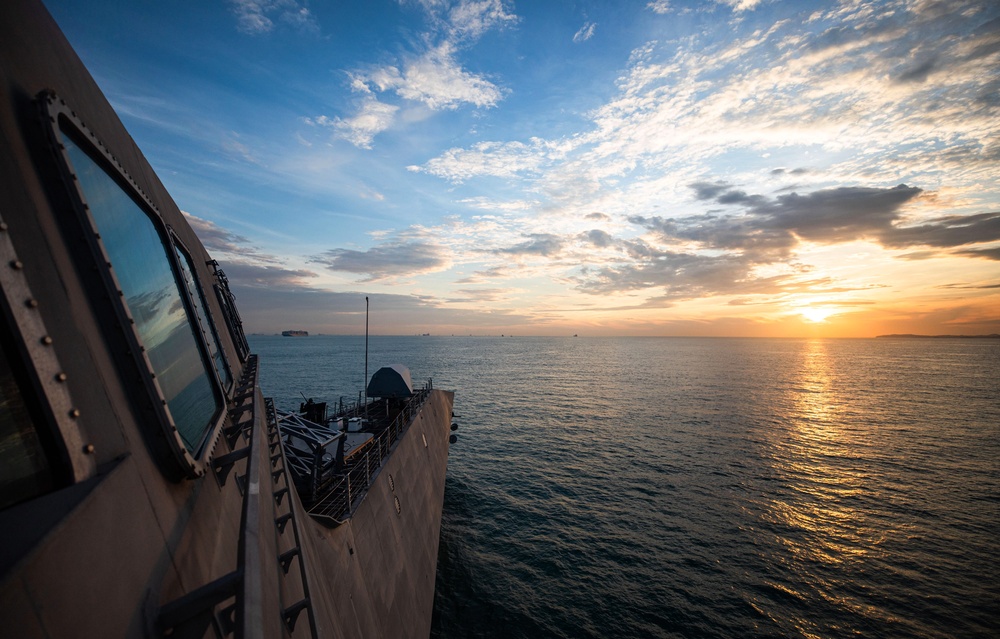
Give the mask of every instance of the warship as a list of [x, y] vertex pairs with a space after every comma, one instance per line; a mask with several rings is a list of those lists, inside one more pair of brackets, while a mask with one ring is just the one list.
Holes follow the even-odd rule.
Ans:
[[297, 414], [278, 410], [257, 385], [258, 370], [268, 365], [251, 352], [224, 266], [213, 260], [46, 9], [38, 0], [4, 0], [0, 12], [0, 406], [0, 637], [425, 637], [429, 635], [454, 394], [427, 385], [414, 389], [403, 366], [378, 372], [367, 388], [372, 399], [330, 410], [320, 402], [307, 402]]

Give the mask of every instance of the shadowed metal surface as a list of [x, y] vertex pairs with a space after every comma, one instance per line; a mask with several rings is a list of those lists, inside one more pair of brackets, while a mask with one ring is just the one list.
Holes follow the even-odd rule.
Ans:
[[[18, 388], [26, 397], [51, 470], [51, 482], [0, 511], [0, 634], [22, 637], [279, 636], [421, 637], [429, 634], [453, 395], [432, 390], [372, 475], [367, 495], [344, 524], [331, 530], [309, 518], [295, 490], [277, 428], [258, 384], [258, 359], [250, 354], [225, 276], [206, 251], [104, 97], [41, 4], [34, 0], [13, 0], [0, 6], [0, 253], [1, 311], [6, 357], [30, 374], [19, 377]], [[125, 266], [102, 249], [109, 240], [94, 230], [86, 199], [67, 157], [70, 137], [79, 161], [89, 158], [127, 195], [164, 245], [169, 274], [180, 283], [182, 311], [210, 324], [191, 341], [224, 405], [202, 436], [180, 437], [172, 415], [183, 409], [181, 402], [168, 407], [142, 340], [121, 290], [115, 290]]]

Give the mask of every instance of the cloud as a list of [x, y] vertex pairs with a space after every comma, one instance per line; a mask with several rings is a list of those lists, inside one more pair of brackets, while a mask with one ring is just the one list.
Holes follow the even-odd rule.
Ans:
[[933, 219], [923, 224], [912, 226], [898, 226], [882, 236], [883, 243], [892, 248], [904, 248], [914, 246], [952, 247], [1000, 240], [1000, 212], [971, 215], [951, 215]]
[[605, 248], [611, 246], [614, 242], [614, 238], [608, 233], [599, 229], [594, 229], [585, 233], [583, 236], [585, 240], [594, 246], [600, 248]]
[[716, 2], [730, 7], [735, 12], [739, 12], [753, 10], [756, 6], [760, 4], [761, 0], [716, 0]]
[[1000, 212], [965, 215], [949, 215], [931, 219], [920, 225], [904, 224], [902, 208], [922, 195], [922, 189], [901, 184], [893, 188], [847, 187], [820, 190], [801, 195], [797, 193], [784, 194], [770, 200], [761, 195], [749, 195], [723, 182], [690, 184], [697, 200], [711, 200], [721, 204], [738, 204], [746, 207], [740, 215], [704, 215], [675, 218], [632, 216], [629, 220], [659, 234], [665, 240], [691, 240], [713, 249], [736, 249], [785, 255], [801, 240], [829, 244], [866, 240], [877, 241], [887, 248], [894, 249], [922, 246], [946, 248], [1000, 240]]
[[[482, 210], [511, 212], [516, 211], [527, 211], [539, 207], [539, 202], [535, 201], [519, 200], [494, 200], [484, 196], [476, 196], [459, 200], [457, 202]], [[412, 167], [406, 167], [412, 171], [418, 171], [423, 170], [419, 167]]]
[[926, 81], [931, 72], [935, 70], [937, 66], [937, 59], [935, 55], [928, 59], [903, 71], [901, 74], [897, 76], [896, 81], [902, 83], [912, 82], [919, 83]]
[[309, 261], [322, 265], [331, 271], [341, 271], [367, 275], [366, 281], [373, 281], [445, 270], [452, 265], [444, 248], [439, 245], [419, 240], [387, 242], [364, 251], [345, 249], [331, 249], [320, 255], [314, 257]]
[[703, 182], [695, 182], [690, 185], [695, 191], [695, 197], [699, 200], [709, 200], [713, 199], [723, 192], [730, 188], [728, 184], [724, 182], [711, 183]]
[[557, 235], [548, 233], [535, 233], [525, 236], [529, 239], [525, 241], [509, 247], [498, 249], [497, 253], [525, 256], [533, 256], [552, 257], [558, 254], [562, 249], [564, 245], [564, 240]]
[[274, 333], [288, 328], [290, 318], [298, 318], [295, 325], [310, 331], [331, 334], [363, 334], [365, 325], [365, 297], [369, 297], [371, 311], [370, 322], [372, 334], [409, 334], [430, 331], [488, 329], [495, 326], [534, 326], [535, 316], [499, 309], [465, 308], [449, 308], [444, 300], [423, 296], [360, 292], [336, 292], [306, 287], [284, 286], [250, 289], [234, 285], [233, 289], [248, 333]]
[[[652, 42], [636, 49], [618, 81], [618, 92], [606, 104], [588, 113], [591, 129], [544, 142], [565, 152], [544, 175], [520, 177], [554, 184], [571, 178], [597, 193], [622, 183], [670, 173], [682, 166], [703, 165], [732, 158], [731, 166], [745, 165], [748, 154], [777, 148], [788, 154], [817, 148], [826, 157], [846, 157], [840, 172], [852, 176], [888, 174], [886, 169], [920, 163], [926, 172], [954, 166], [988, 179], [995, 162], [987, 151], [1000, 135], [999, 104], [995, 68], [1000, 62], [1000, 21], [988, 21], [996, 12], [950, 10], [931, 14], [930, 3], [908, 5], [895, 12], [875, 11], [866, 3], [852, 3], [813, 13], [809, 20], [789, 19], [739, 37], [712, 42], [697, 36], [675, 43]], [[547, 162], [545, 144], [532, 149], [537, 158], [523, 158], [529, 167]], [[940, 149], [969, 149], [962, 157], [941, 153]], [[755, 3], [731, 2], [732, 8], [747, 12]], [[492, 143], [500, 152], [513, 142], [498, 140]], [[908, 147], [912, 157], [903, 158], [899, 149]], [[459, 149], [446, 151], [454, 158], [462, 157]], [[456, 165], [453, 175], [468, 173]]]
[[282, 264], [280, 258], [262, 252], [247, 238], [223, 228], [212, 222], [183, 211], [181, 211], [204, 246], [215, 258], [221, 255], [241, 261], [251, 262], [259, 264], [276, 265]]
[[[784, 275], [762, 277], [757, 274], [757, 267], [788, 262], [803, 241], [829, 245], [865, 240], [875, 241], [890, 249], [920, 246], [947, 248], [1000, 240], [1000, 213], [942, 216], [918, 225], [905, 225], [902, 208], [922, 194], [919, 188], [902, 185], [890, 188], [844, 187], [781, 195], [772, 199], [746, 193], [735, 199], [731, 194], [740, 192], [723, 182], [698, 182], [690, 184], [698, 201], [733, 202], [744, 209], [735, 215], [703, 214], [672, 218], [632, 216], [627, 221], [645, 228], [657, 244], [640, 239], [621, 242], [629, 259], [575, 277], [581, 291], [593, 293], [618, 292], [663, 287], [666, 299], [731, 294], [786, 292], [801, 282], [794, 267]], [[997, 249], [987, 248], [960, 252], [971, 257], [998, 259]], [[609, 246], [611, 237], [593, 232], [588, 236], [597, 246]]]
[[754, 263], [769, 263], [788, 258], [797, 243], [792, 233], [785, 229], [771, 229], [761, 228], [759, 221], [751, 217], [701, 215], [675, 219], [631, 217], [630, 222], [642, 225], [656, 234], [660, 242], [669, 245], [681, 245], [692, 242], [707, 250], [738, 252], [747, 260]]
[[451, 37], [457, 40], [468, 39], [476, 40], [492, 28], [500, 29], [516, 24], [519, 20], [518, 16], [508, 11], [503, 0], [473, 0], [455, 3], [448, 12], [448, 24], [447, 29]]
[[587, 22], [574, 34], [572, 39], [574, 43], [580, 43], [589, 40], [594, 35], [597, 24], [592, 22]]
[[[786, 294], [799, 290], [808, 265], [799, 260], [808, 243], [823, 246], [867, 240], [892, 250], [926, 246], [934, 250], [908, 253], [905, 259], [942, 255], [941, 249], [969, 247], [948, 255], [996, 260], [996, 248], [973, 246], [997, 239], [995, 214], [945, 210], [924, 219], [936, 196], [926, 188], [978, 188], [994, 179], [1000, 126], [995, 115], [1000, 102], [988, 96], [989, 78], [996, 75], [981, 62], [1000, 62], [994, 27], [969, 35], [976, 13], [948, 17], [945, 25], [923, 21], [921, 29], [906, 29], [905, 20], [850, 5], [816, 15], [816, 21], [834, 25], [814, 35], [789, 21], [724, 44], [699, 48], [697, 37], [668, 47], [655, 43], [636, 50], [612, 100], [588, 114], [592, 128], [562, 138], [480, 142], [467, 148], [451, 148], [417, 169], [458, 183], [480, 177], [500, 177], [536, 196], [548, 219], [581, 215], [597, 206], [646, 229], [645, 239], [616, 240], [605, 231], [583, 229], [502, 247], [499, 254], [560, 256], [571, 240], [620, 255], [596, 268], [579, 268], [571, 279], [588, 294], [664, 289], [651, 303], [668, 304], [679, 298], [734, 294]], [[739, 186], [731, 176], [748, 178], [754, 170], [772, 190]], [[794, 163], [788, 168], [753, 160], [773, 153]], [[922, 178], [887, 189], [903, 175]], [[964, 183], [941, 185], [943, 173]], [[692, 189], [695, 202], [682, 201], [685, 187]], [[806, 186], [777, 183], [790, 178], [801, 180]], [[807, 160], [809, 168], [794, 165], [796, 155]], [[665, 215], [655, 209], [668, 204], [675, 212]], [[837, 158], [825, 166], [813, 158]], [[715, 174], [727, 179], [692, 179]], [[749, 11], [753, 2], [733, 8]]]
[[654, 0], [653, 2], [649, 2], [646, 7], [655, 13], [660, 14], [666, 14], [672, 10], [669, 0]]
[[496, 266], [485, 270], [477, 271], [470, 276], [457, 280], [456, 283], [461, 284], [475, 284], [486, 281], [508, 277], [511, 272], [511, 268], [505, 265], [503, 266]]
[[[351, 89], [367, 96], [355, 115], [333, 120], [344, 138], [361, 148], [371, 148], [374, 137], [390, 128], [400, 107], [386, 103], [385, 96], [391, 94], [399, 100], [420, 104], [434, 111], [455, 110], [464, 105], [471, 105], [478, 108], [493, 108], [503, 99], [507, 91], [483, 76], [466, 70], [458, 59], [462, 48], [471, 45], [490, 29], [501, 29], [517, 23], [518, 17], [508, 11], [503, 0], [469, 0], [457, 2], [423, 0], [418, 3], [425, 12], [433, 30], [422, 37], [420, 50], [402, 57], [401, 62], [347, 72]], [[381, 101], [375, 98], [380, 94], [384, 97]]]
[[403, 99], [421, 103], [434, 110], [453, 110], [464, 104], [471, 104], [480, 107], [494, 107], [503, 96], [503, 90], [484, 78], [463, 70], [455, 59], [456, 51], [453, 43], [445, 42], [405, 62], [402, 67], [390, 66], [379, 67], [366, 72], [353, 72], [349, 74], [352, 90], [367, 94], [392, 92]]
[[990, 248], [968, 249], [954, 252], [953, 254], [965, 257], [987, 259], [989, 260], [1000, 261], [1000, 247], [988, 247]]
[[409, 166], [408, 170], [423, 172], [457, 182], [461, 182], [476, 177], [490, 176], [504, 178], [535, 175], [540, 174], [542, 167], [552, 158], [558, 156], [558, 150], [537, 138], [532, 138], [527, 144], [517, 141], [507, 143], [481, 142], [467, 149], [453, 148], [432, 159], [422, 166]]
[[191, 214], [187, 212], [183, 212], [187, 220], [201, 241], [209, 251], [231, 252], [236, 253], [242, 248], [250, 244], [250, 240], [243, 236], [231, 232], [214, 223]]
[[[440, 224], [441, 235], [395, 238], [370, 249], [328, 251], [313, 263], [378, 280], [462, 265], [453, 299], [471, 299], [474, 290], [501, 291], [501, 278], [533, 279], [594, 294], [625, 293], [638, 305], [667, 306], [685, 298], [736, 295], [746, 304], [768, 297], [813, 293], [821, 284], [830, 295], [852, 291], [845, 278], [897, 277], [901, 273], [932, 272], [945, 258], [980, 271], [999, 259], [995, 181], [1000, 149], [1000, 29], [996, 8], [984, 3], [900, 2], [890, 12], [867, 2], [845, 2], [806, 11], [768, 3], [766, 15], [747, 15], [763, 3], [731, 1], [700, 9], [731, 16], [724, 31], [708, 27], [682, 39], [649, 42], [635, 48], [603, 103], [584, 112], [568, 102], [547, 102], [562, 109], [559, 133], [519, 128], [523, 135], [475, 137], [407, 169], [446, 179], [452, 212], [473, 210], [474, 218]], [[489, 30], [508, 28], [518, 22], [511, 4], [427, 0], [407, 5], [427, 14], [427, 31], [414, 35], [396, 55], [346, 73], [356, 101], [340, 118], [320, 116], [311, 120], [364, 148], [409, 117], [435, 117], [432, 111], [496, 108], [508, 96], [502, 79], [476, 71], [465, 59], [470, 47]], [[847, 251], [876, 256], [879, 267], [861, 275]], [[476, 131], [501, 131], [498, 110], [484, 115]], [[646, 5], [655, 14], [681, 10], [663, 0]], [[575, 34], [577, 43], [596, 33], [590, 21]], [[554, 112], [539, 112], [536, 128], [557, 118]]]
[[629, 222], [642, 225], [666, 239], [692, 240], [717, 249], [764, 249], [768, 252], [777, 249], [780, 255], [784, 255], [797, 243], [795, 238], [824, 243], [846, 242], [873, 236], [878, 237], [892, 228], [892, 222], [898, 219], [901, 206], [921, 193], [921, 189], [902, 185], [889, 189], [841, 187], [800, 195], [796, 193], [782, 195], [772, 200], [759, 195], [749, 195], [724, 183], [710, 184], [700, 182], [691, 184], [698, 200], [712, 200], [721, 204], [740, 204], [746, 209], [738, 215], [723, 215], [709, 214], [668, 219], [653, 217], [631, 216]]
[[306, 119], [307, 123], [332, 128], [338, 136], [346, 140], [359, 148], [370, 149], [375, 136], [391, 127], [399, 107], [381, 102], [373, 96], [368, 95], [364, 97], [355, 115], [345, 118], [328, 118], [324, 116], [320, 116], [314, 119]]
[[485, 289], [460, 289], [456, 291], [462, 295], [459, 297], [453, 297], [446, 300], [450, 303], [491, 303], [506, 300], [514, 290], [505, 288], [487, 288]]
[[245, 237], [229, 231], [208, 220], [183, 212], [188, 222], [212, 257], [217, 260], [234, 288], [256, 289], [275, 287], [308, 287], [308, 281], [318, 276], [314, 272], [302, 269], [288, 268], [282, 259], [261, 251]]
[[301, 5], [295, 0], [229, 0], [230, 8], [237, 18], [237, 27], [241, 32], [253, 35], [265, 34], [273, 30], [275, 26], [275, 20], [288, 24], [302, 31], [318, 32], [319, 28], [314, 17], [306, 6]]
[[243, 287], [254, 288], [265, 288], [295, 286], [306, 286], [309, 279], [317, 277], [316, 273], [302, 269], [288, 269], [283, 266], [255, 263], [243, 260], [224, 260], [221, 264], [230, 282]]
[[862, 187], [842, 187], [817, 191], [804, 195], [793, 193], [780, 196], [772, 202], [760, 203], [751, 208], [759, 226], [765, 229], [787, 230], [806, 240], [826, 243], [847, 242], [872, 236], [881, 238], [892, 231], [892, 223], [900, 218], [900, 207], [921, 194], [921, 189], [901, 184], [893, 188], [885, 189]]
[[780, 287], [775, 279], [756, 280], [749, 277], [750, 262], [739, 255], [713, 256], [659, 249], [640, 241], [633, 241], [628, 249], [634, 261], [622, 264], [602, 267], [577, 278], [579, 289], [588, 293], [597, 294], [657, 288], [666, 290], [662, 300], [688, 298], [725, 293], [755, 293], [780, 291]]
[[455, 49], [453, 44], [445, 42], [406, 63], [401, 73], [393, 67], [386, 69], [379, 90], [393, 90], [402, 98], [422, 103], [434, 110], [454, 109], [463, 104], [470, 104], [480, 107], [493, 107], [502, 99], [504, 91], [484, 78], [465, 71], [455, 59]]
[[956, 283], [940, 284], [937, 288], [952, 289], [1000, 289], [1000, 283], [980, 284]]
[[229, 133], [226, 137], [220, 144], [221, 148], [232, 158], [240, 160], [244, 162], [266, 168], [266, 164], [256, 152], [248, 145], [240, 140], [240, 136], [235, 133]]

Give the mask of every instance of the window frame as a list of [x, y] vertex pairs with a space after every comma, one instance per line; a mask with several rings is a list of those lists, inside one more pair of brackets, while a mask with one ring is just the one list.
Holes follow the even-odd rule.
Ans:
[[[126, 341], [128, 349], [138, 369], [152, 409], [179, 466], [187, 477], [193, 479], [203, 476], [210, 466], [210, 459], [222, 431], [227, 415], [228, 390], [220, 379], [191, 298], [203, 290], [193, 291], [188, 287], [176, 252], [178, 247], [190, 258], [191, 253], [165, 221], [158, 208], [101, 140], [63, 100], [50, 93], [42, 97], [49, 133], [76, 213], [83, 226], [88, 244]], [[170, 412], [165, 394], [162, 390], [113, 265], [64, 142], [68, 138], [84, 152], [136, 205], [147, 217], [164, 250], [171, 274], [180, 294], [188, 324], [192, 330], [195, 344], [215, 399], [216, 408], [193, 451], [188, 448]], [[232, 369], [221, 344], [217, 345], [232, 378]], [[196, 271], [192, 275], [196, 286], [201, 286]], [[213, 318], [207, 315], [205, 322], [213, 322]]]
[[10, 236], [12, 232], [0, 217], [0, 262], [6, 266], [0, 268], [0, 330], [6, 334], [0, 337], [6, 344], [5, 355], [15, 378], [15, 384], [34, 426], [43, 454], [47, 460], [53, 484], [50, 489], [28, 499], [34, 499], [88, 479], [96, 474], [96, 459], [87, 446], [78, 421], [80, 416], [66, 383], [67, 378], [53, 345], [53, 341], [38, 308], [38, 302], [25, 277], [24, 269], [31, 267], [19, 259]]
[[213, 287], [229, 333], [238, 357], [244, 364], [250, 356], [250, 349], [243, 329], [242, 320], [235, 302], [235, 296], [230, 289], [228, 279], [216, 260], [210, 260], [207, 264], [213, 268], [216, 281]]
[[[188, 268], [192, 275], [194, 291], [185, 286], [183, 288], [191, 298], [197, 296], [197, 305], [204, 313], [203, 323], [199, 321], [198, 326], [205, 342], [210, 339], [215, 342], [216, 348], [222, 359], [223, 366], [229, 378], [228, 384], [224, 379], [218, 379], [219, 384], [223, 389], [227, 399], [235, 384], [235, 375], [221, 342], [218, 325], [215, 321], [211, 309], [208, 305], [208, 297], [205, 293], [205, 288], [197, 275], [194, 256], [171, 226], [167, 225], [168, 232], [174, 248], [183, 254], [188, 263]], [[212, 363], [212, 370], [218, 378], [218, 370], [210, 356]], [[189, 306], [193, 306], [195, 300], [188, 300]]]

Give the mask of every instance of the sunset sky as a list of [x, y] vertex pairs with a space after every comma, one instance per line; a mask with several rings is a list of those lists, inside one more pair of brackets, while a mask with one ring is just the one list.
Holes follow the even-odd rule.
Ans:
[[365, 295], [371, 298], [372, 332], [386, 334], [870, 336], [886, 333], [1000, 333], [1000, 3], [923, 0], [825, 2], [749, 0], [623, 2], [462, 0], [376, 0], [361, 2], [286, 0], [192, 0], [170, 3], [46, 0], [48, 7], [166, 186], [231, 280], [248, 333], [294, 328], [323, 333], [364, 333]]

